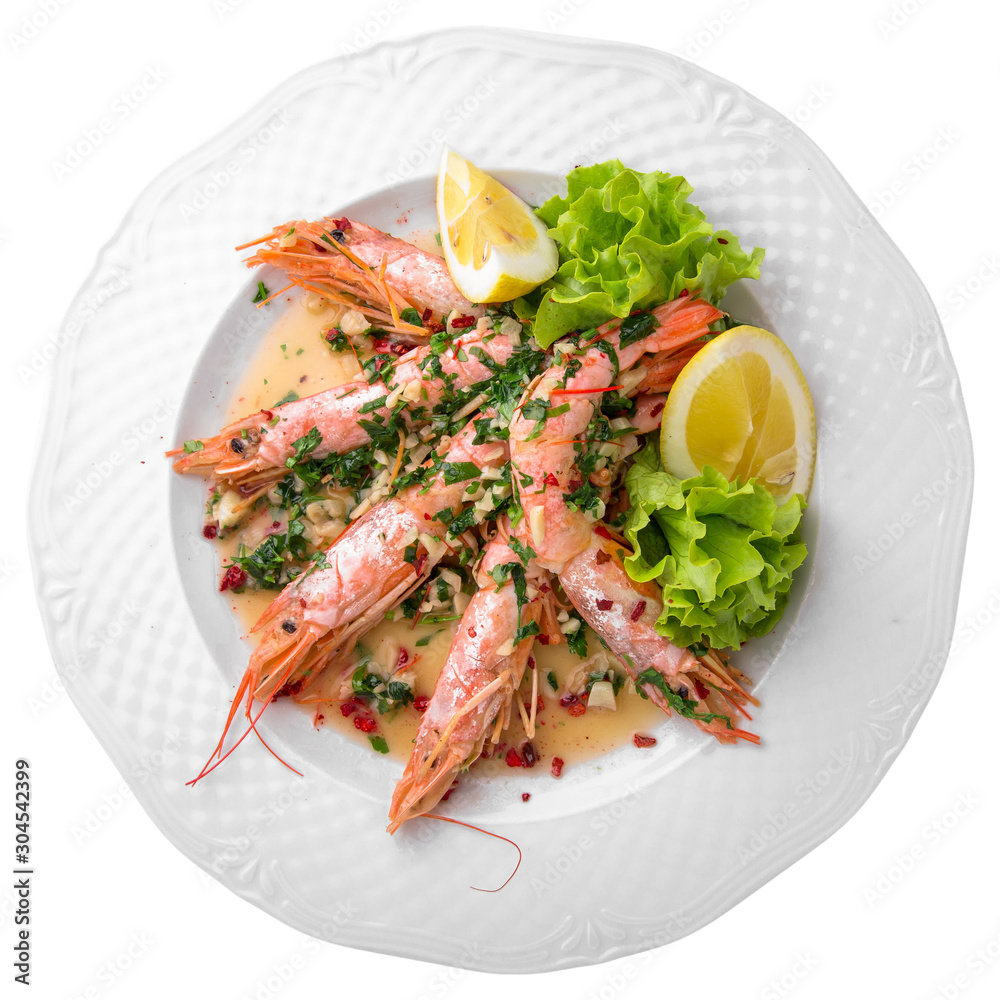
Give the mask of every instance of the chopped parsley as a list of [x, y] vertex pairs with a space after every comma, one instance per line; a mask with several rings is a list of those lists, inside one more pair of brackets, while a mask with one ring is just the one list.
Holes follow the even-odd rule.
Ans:
[[625, 318], [621, 323], [619, 329], [619, 347], [624, 348], [646, 338], [656, 326], [656, 318], [650, 313], [644, 313], [640, 312]]
[[636, 679], [636, 690], [644, 699], [649, 697], [642, 689], [644, 685], [650, 685], [656, 687], [663, 695], [671, 709], [684, 717], [707, 724], [718, 719], [726, 723], [727, 728], [732, 729], [732, 725], [728, 717], [721, 714], [697, 711], [697, 702], [683, 697], [669, 687], [663, 675], [653, 668], [649, 668], [638, 675]]

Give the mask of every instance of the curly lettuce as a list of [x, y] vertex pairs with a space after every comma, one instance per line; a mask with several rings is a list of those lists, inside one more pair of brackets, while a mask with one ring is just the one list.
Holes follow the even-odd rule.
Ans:
[[717, 648], [737, 647], [747, 639], [765, 634], [774, 627], [786, 607], [793, 571], [800, 566], [808, 553], [797, 532], [806, 501], [798, 493], [779, 507], [768, 490], [755, 482], [733, 483], [707, 465], [700, 476], [679, 480], [662, 469], [654, 441], [649, 442], [625, 477], [631, 505], [624, 531], [634, 550], [624, 561], [628, 574], [637, 581], [656, 580], [663, 588], [664, 610], [657, 622], [657, 631], [681, 647], [701, 643]]
[[536, 210], [558, 246], [560, 265], [554, 277], [514, 306], [518, 316], [533, 323], [533, 335], [543, 348], [571, 330], [586, 329], [677, 297], [685, 289], [717, 304], [728, 286], [743, 277], [757, 278], [764, 253], [761, 247], [745, 254], [732, 232], [714, 229], [699, 208], [686, 202], [693, 189], [684, 178], [656, 171], [644, 173], [625, 168], [617, 159], [575, 169], [567, 177], [567, 196], [551, 198]]

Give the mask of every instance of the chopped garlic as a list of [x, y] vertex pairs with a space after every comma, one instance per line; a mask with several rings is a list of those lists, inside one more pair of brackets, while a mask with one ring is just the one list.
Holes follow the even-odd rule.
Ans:
[[339, 325], [342, 332], [350, 337], [362, 334], [370, 325], [369, 321], [357, 310], [349, 309], [342, 318]]
[[617, 708], [612, 682], [602, 680], [594, 683], [589, 694], [587, 705], [588, 709], [600, 708], [615, 711]]

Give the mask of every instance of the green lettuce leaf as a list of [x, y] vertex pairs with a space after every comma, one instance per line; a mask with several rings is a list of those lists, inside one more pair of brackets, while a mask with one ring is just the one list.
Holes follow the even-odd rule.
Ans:
[[634, 552], [624, 560], [627, 573], [637, 581], [655, 580], [663, 587], [664, 610], [657, 623], [657, 631], [681, 647], [701, 642], [716, 648], [737, 647], [747, 639], [768, 633], [778, 621], [786, 605], [793, 574], [808, 553], [797, 532], [806, 500], [797, 493], [779, 508], [767, 489], [753, 481], [731, 483], [707, 465], [701, 475], [681, 481], [661, 468], [656, 444], [650, 441], [640, 454], [625, 478], [631, 506], [624, 530]]
[[724, 230], [714, 230], [701, 211], [686, 201], [693, 189], [683, 177], [658, 172], [643, 173], [625, 168], [618, 159], [574, 169], [567, 177], [567, 197], [552, 197], [536, 210], [558, 244], [560, 265], [554, 277], [514, 305], [518, 317], [532, 321], [535, 340], [545, 347], [572, 329], [585, 329], [677, 297], [685, 289], [717, 303], [729, 285], [743, 277], [757, 278], [764, 251], [756, 247], [749, 256], [740, 247], [736, 237]]

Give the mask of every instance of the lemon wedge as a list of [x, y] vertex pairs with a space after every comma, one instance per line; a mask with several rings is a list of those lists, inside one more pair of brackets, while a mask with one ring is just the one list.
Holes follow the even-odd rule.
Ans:
[[526, 293], [552, 276], [558, 268], [558, 252], [555, 242], [547, 235], [546, 228], [525, 202], [468, 160], [444, 146], [437, 179], [437, 211], [444, 257], [456, 286], [471, 302], [482, 303], [510, 301]]
[[804, 375], [788, 347], [772, 332], [745, 325], [727, 330], [701, 349], [686, 365], [669, 393], [661, 426], [661, 456], [665, 469], [680, 479], [700, 475], [703, 465], [710, 465], [730, 480], [758, 477], [780, 504], [796, 493], [807, 495], [812, 481], [816, 449], [815, 416], [811, 396]]

